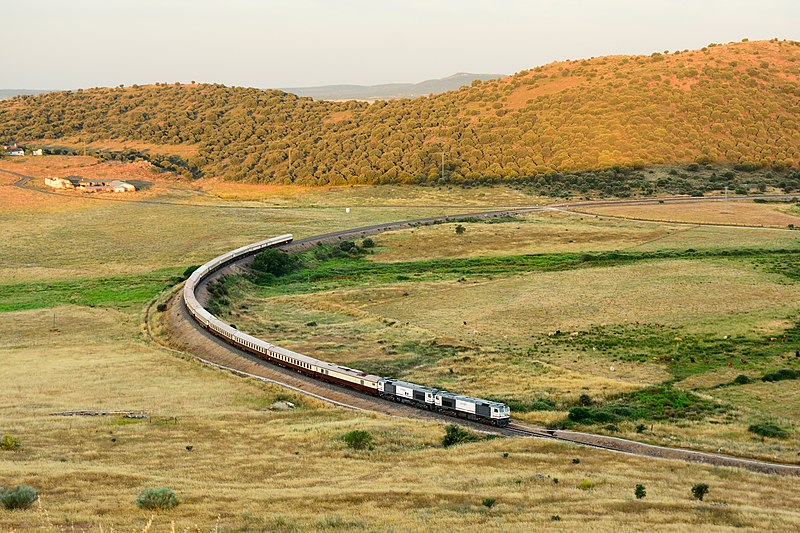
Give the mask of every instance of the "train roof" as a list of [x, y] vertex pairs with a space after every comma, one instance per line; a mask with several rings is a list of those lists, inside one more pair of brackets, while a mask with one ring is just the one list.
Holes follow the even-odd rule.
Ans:
[[382, 378], [376, 375], [371, 374], [355, 369], [329, 362], [320, 360], [306, 355], [301, 354], [280, 346], [270, 344], [260, 341], [262, 344], [268, 344], [268, 349], [272, 352], [280, 354], [308, 364], [322, 368], [333, 370], [350, 376], [356, 378], [372, 382], [376, 382]]

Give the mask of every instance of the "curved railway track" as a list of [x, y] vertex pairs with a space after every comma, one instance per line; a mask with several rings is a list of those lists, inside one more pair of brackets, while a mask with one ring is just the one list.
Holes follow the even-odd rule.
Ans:
[[[631, 440], [588, 433], [550, 429], [514, 422], [503, 428], [495, 428], [385, 400], [334, 384], [322, 382], [296, 372], [270, 364], [221, 340], [199, 326], [188, 313], [178, 291], [171, 299], [163, 318], [169, 337], [169, 345], [153, 334], [150, 327], [152, 303], [147, 307], [145, 314], [146, 331], [149, 338], [164, 348], [237, 375], [275, 384], [338, 406], [357, 410], [383, 413], [389, 415], [454, 421], [480, 431], [512, 436], [555, 440], [619, 453], [740, 468], [762, 473], [800, 476], [800, 466], [768, 462], [694, 450], [653, 445]], [[474, 218], [485, 218], [555, 209], [573, 213], [600, 216], [581, 212], [580, 208], [617, 205], [719, 201], [776, 200], [794, 200], [798, 195], [778, 195], [650, 198], [646, 199], [589, 201], [539, 206], [502, 209], [486, 212], [444, 216], [382, 224], [334, 232], [297, 240], [282, 248], [290, 252], [299, 252], [320, 243], [367, 236], [383, 232], [469, 217]], [[233, 263], [206, 279], [198, 289], [198, 298], [207, 298], [207, 293], [203, 294], [206, 284], [219, 276], [245, 267], [252, 258], [247, 257]], [[25, 186], [32, 177], [6, 170], [0, 171], [18, 178], [16, 182], [5, 185], [32, 190]], [[764, 228], [760, 226], [732, 225], [733, 228]], [[61, 194], [53, 191], [35, 190], [43, 194]], [[170, 202], [147, 201], [153, 205]], [[194, 204], [179, 204], [190, 208]]]
[[[550, 439], [620, 453], [728, 467], [734, 467], [762, 473], [800, 476], [800, 466], [796, 465], [775, 463], [695, 450], [654, 445], [615, 437], [572, 431], [547, 429], [514, 421], [506, 428], [495, 428], [388, 401], [337, 385], [323, 382], [287, 369], [275, 366], [229, 344], [200, 327], [188, 313], [179, 292], [172, 299], [164, 317], [171, 344], [193, 355], [203, 362], [237, 374], [278, 384], [300, 393], [347, 408], [384, 413], [389, 415], [433, 419], [459, 423], [480, 431], [511, 436]], [[299, 252], [319, 244], [364, 237], [387, 231], [414, 227], [465, 218], [488, 218], [540, 211], [554, 207], [564, 209], [587, 206], [686, 201], [686, 198], [597, 202], [553, 206], [516, 208], [485, 212], [443, 216], [381, 224], [338, 231], [297, 240], [280, 248], [288, 252]], [[197, 286], [197, 298], [204, 305], [207, 301], [206, 284], [220, 276], [242, 271], [253, 258], [245, 257], [232, 263], [205, 279]], [[693, 201], [719, 201], [722, 197], [710, 197]], [[762, 197], [773, 199], [791, 199], [790, 195]], [[752, 199], [753, 197], [735, 197], [730, 199]]]

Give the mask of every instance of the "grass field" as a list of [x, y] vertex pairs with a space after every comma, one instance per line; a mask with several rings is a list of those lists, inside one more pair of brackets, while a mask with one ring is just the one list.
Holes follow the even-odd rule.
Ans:
[[[739, 471], [642, 459], [533, 440], [499, 439], [445, 449], [441, 447], [442, 426], [356, 413], [324, 406], [313, 400], [288, 396], [301, 407], [291, 412], [264, 411], [275, 399], [286, 397], [280, 389], [233, 377], [168, 354], [139, 340], [138, 315], [127, 311], [66, 307], [57, 309], [59, 316], [71, 316], [71, 324], [60, 324], [60, 332], [50, 331], [50, 312], [43, 310], [4, 313], [1, 355], [6, 371], [0, 374], [0, 388], [13, 394], [4, 400], [0, 424], [23, 443], [16, 451], [2, 451], [4, 486], [25, 482], [40, 489], [41, 501], [28, 511], [0, 511], [0, 528], [11, 530], [176, 530], [354, 531], [395, 529], [420, 530], [486, 530], [526, 531], [551, 527], [553, 515], [559, 515], [558, 528], [581, 529], [588, 519], [598, 531], [615, 531], [623, 524], [629, 529], [680, 531], [695, 525], [717, 531], [731, 527], [788, 530], [800, 527], [795, 481]], [[136, 509], [132, 499], [144, 487], [164, 485], [174, 488], [183, 503], [173, 511], [154, 514]], [[140, 421], [109, 417], [60, 417], [50, 413], [76, 409], [145, 411], [152, 418]], [[372, 451], [349, 451], [339, 438], [352, 429], [370, 430], [375, 440]], [[712, 491], [703, 503], [692, 500], [689, 489], [696, 482], [708, 482]], [[649, 496], [641, 502], [632, 498], [635, 483], [645, 484]], [[588, 492], [577, 487], [586, 478], [596, 485]], [[491, 510], [480, 504], [485, 497], [497, 499]], [[93, 324], [90, 334], [80, 328], [81, 324]]]
[[[461, 210], [412, 206], [424, 196], [425, 189], [357, 189], [364, 204], [383, 197], [405, 208], [363, 207], [344, 213], [345, 191], [316, 192], [317, 197], [230, 190], [223, 199], [180, 182], [161, 190], [123, 202], [48, 195], [0, 185], [1, 194], [23, 194], [37, 202], [0, 209], [0, 231], [13, 237], [0, 241], [0, 391], [0, 434], [11, 433], [22, 443], [15, 451], [0, 450], [0, 485], [30, 484], [40, 490], [40, 501], [28, 511], [0, 511], [0, 529], [56, 531], [340, 531], [563, 530], [644, 530], [800, 530], [800, 503], [794, 480], [727, 469], [645, 459], [535, 440], [495, 439], [443, 449], [444, 426], [343, 410], [263, 384], [224, 374], [147, 342], [141, 321], [146, 303], [193, 265], [240, 244], [289, 230], [300, 236], [392, 219]], [[721, 413], [696, 421], [652, 420], [640, 435], [637, 419], [591, 429], [647, 440], [797, 461], [797, 381], [760, 382], [763, 372], [794, 364], [788, 346], [768, 339], [791, 330], [798, 311], [795, 255], [766, 253], [793, 244], [780, 232], [752, 234], [742, 241], [765, 252], [733, 257], [717, 254], [728, 234], [676, 231], [667, 224], [589, 220], [560, 214], [543, 214], [501, 224], [465, 223], [466, 233], [457, 237], [451, 224], [413, 230], [425, 244], [416, 247], [410, 231], [377, 237], [377, 252], [358, 262], [362, 280], [298, 279], [289, 292], [232, 281], [231, 293], [245, 297], [226, 312], [240, 327], [327, 358], [379, 368], [464, 391], [501, 394], [519, 402], [553, 401], [518, 415], [533, 421], [559, 422], [580, 394], [589, 394], [599, 403], [666, 381], [726, 405]], [[652, 358], [678, 331], [690, 345], [720, 347], [720, 335], [739, 335], [741, 349], [764, 350], [764, 358], [728, 367], [723, 357], [700, 371], [676, 348], [673, 363]], [[176, 510], [156, 514], [136, 509], [133, 499], [141, 489], [165, 485], [175, 489], [182, 503]], [[51, 413], [79, 409], [144, 411], [150, 419], [55, 416]], [[746, 428], [766, 417], [792, 430], [788, 439], [759, 439]], [[375, 439], [371, 450], [351, 451], [340, 437], [355, 428], [369, 431]], [[511, 193], [486, 189], [470, 200], [503, 203]], [[705, 481], [712, 488], [704, 503], [691, 499], [691, 485]], [[312, 203], [298, 208], [271, 209], [268, 198]], [[671, 324], [657, 335], [633, 314]], [[300, 406], [287, 413], [266, 409], [284, 397]], [[754, 384], [719, 387], [742, 372], [754, 378]], [[444, 190], [426, 205], [457, 200], [460, 192]], [[649, 257], [658, 242], [670, 242], [668, 258]], [[627, 258], [603, 259], [599, 252], [627, 248]], [[626, 343], [643, 337], [645, 353], [633, 353]], [[639, 502], [632, 494], [637, 482], [646, 485], [647, 497]], [[50, 166], [75, 167], [75, 160], [42, 159]], [[491, 232], [516, 239], [508, 249]], [[619, 286], [631, 290], [623, 302], [614, 293]], [[486, 304], [504, 291], [505, 305]], [[578, 488], [585, 479], [595, 484], [589, 491]], [[686, 248], [696, 248], [699, 255], [683, 257]], [[492, 508], [482, 505], [484, 498], [497, 499]]]
[[[725, 391], [709, 389], [741, 374], [760, 375], [772, 368], [800, 365], [794, 354], [800, 342], [795, 330], [800, 300], [796, 254], [795, 232], [699, 227], [684, 232], [665, 224], [585, 220], [561, 213], [545, 213], [493, 224], [464, 222], [465, 233], [457, 235], [451, 223], [376, 236], [377, 252], [360, 259], [339, 259], [316, 262], [282, 280], [257, 287], [243, 281], [229, 282], [234, 304], [224, 316], [238, 327], [299, 351], [385, 375], [395, 376], [451, 390], [507, 400], [522, 408], [543, 399], [553, 405], [518, 415], [539, 423], [556, 423], [586, 393], [602, 404], [639, 388], [664, 382], [714, 398], [728, 407], [724, 415], [691, 422], [658, 422], [645, 437], [633, 433], [639, 422], [617, 423], [612, 431], [667, 444], [679, 438], [681, 444], [795, 461], [799, 441], [795, 434], [779, 446], [766, 447], [746, 431], [756, 414], [777, 417], [792, 428], [795, 422], [777, 410], [752, 411]], [[563, 252], [610, 248], [626, 250], [617, 254]], [[510, 251], [537, 255], [506, 255], [504, 237], [510, 236]], [[724, 238], [737, 236], [744, 233], [743, 246]], [[769, 384], [779, 396], [785, 384]], [[592, 237], [573, 243], [581, 233]], [[669, 247], [656, 247], [668, 238]]]
[[762, 203], [735, 201], [724, 202], [719, 201], [700, 204], [692, 203], [668, 203], [653, 205], [605, 206], [600, 207], [580, 208], [581, 212], [628, 218], [675, 222], [713, 224], [744, 225], [785, 228], [791, 224], [800, 228], [800, 216], [795, 207], [784, 203]]

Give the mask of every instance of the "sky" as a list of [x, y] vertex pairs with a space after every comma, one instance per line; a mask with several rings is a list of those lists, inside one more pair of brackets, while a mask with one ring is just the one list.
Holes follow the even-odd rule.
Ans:
[[776, 38], [800, 40], [800, 0], [600, 0], [326, 0], [39, 0], [34, 3], [20, 2], [0, 13], [0, 48], [5, 52], [0, 71], [0, 89], [69, 89], [139, 83], [200, 81], [266, 88], [312, 86], [344, 83], [365, 84], [421, 81], [460, 72], [509, 74], [557, 60], [585, 58], [613, 54], [648, 54], [656, 51], [699, 48], [711, 43]]

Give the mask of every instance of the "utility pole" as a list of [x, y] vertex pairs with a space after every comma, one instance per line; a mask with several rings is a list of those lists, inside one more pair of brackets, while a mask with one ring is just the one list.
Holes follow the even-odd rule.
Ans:
[[728, 187], [726, 184], [725, 189], [725, 198], [722, 202], [722, 210], [723, 214], [728, 212]]

